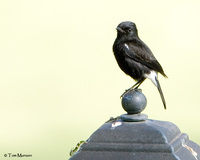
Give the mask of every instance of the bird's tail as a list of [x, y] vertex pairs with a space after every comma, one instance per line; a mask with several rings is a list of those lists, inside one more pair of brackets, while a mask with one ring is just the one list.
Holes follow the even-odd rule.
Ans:
[[166, 108], [166, 104], [164, 96], [159, 82], [156, 76], [155, 79], [157, 83], [157, 87], [161, 97], [165, 110]]

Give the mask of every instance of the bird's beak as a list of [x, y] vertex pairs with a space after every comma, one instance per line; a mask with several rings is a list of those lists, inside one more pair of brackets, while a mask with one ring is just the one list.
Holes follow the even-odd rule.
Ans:
[[116, 30], [121, 33], [125, 33], [125, 32], [122, 28], [118, 27], [117, 26]]

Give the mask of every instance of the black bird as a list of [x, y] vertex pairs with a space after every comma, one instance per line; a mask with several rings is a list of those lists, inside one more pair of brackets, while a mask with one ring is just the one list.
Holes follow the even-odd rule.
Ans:
[[165, 109], [166, 109], [166, 104], [162, 90], [158, 80], [158, 73], [162, 74], [165, 77], [167, 77], [163, 70], [162, 66], [159, 63], [156, 59], [151, 51], [145, 43], [139, 38], [137, 28], [134, 22], [126, 21], [119, 24], [116, 29], [117, 29], [117, 37], [113, 45], [113, 51], [118, 64], [122, 71], [123, 71], [132, 78], [137, 81], [133, 86], [124, 92], [123, 96], [124, 94], [132, 89], [137, 89], [142, 83], [146, 78], [149, 78], [158, 89], [159, 92]]

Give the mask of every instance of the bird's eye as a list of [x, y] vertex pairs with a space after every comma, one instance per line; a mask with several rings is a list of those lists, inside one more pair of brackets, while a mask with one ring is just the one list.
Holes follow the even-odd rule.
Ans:
[[130, 33], [132, 31], [129, 27], [128, 32]]

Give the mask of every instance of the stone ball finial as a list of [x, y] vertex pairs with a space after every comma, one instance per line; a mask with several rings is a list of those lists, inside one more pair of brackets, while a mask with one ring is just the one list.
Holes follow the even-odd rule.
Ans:
[[129, 114], [137, 114], [141, 112], [145, 109], [147, 102], [145, 95], [142, 93], [140, 89], [135, 89], [133, 90], [132, 90], [124, 94], [124, 96], [122, 98], [122, 106], [125, 111]]
[[148, 118], [147, 115], [143, 114], [140, 114], [145, 108], [147, 104], [147, 100], [145, 96], [142, 92], [141, 89], [133, 89], [123, 95], [121, 103], [123, 108], [127, 113], [128, 114], [125, 114], [121, 115], [122, 120], [127, 121], [143, 121], [147, 119]]

